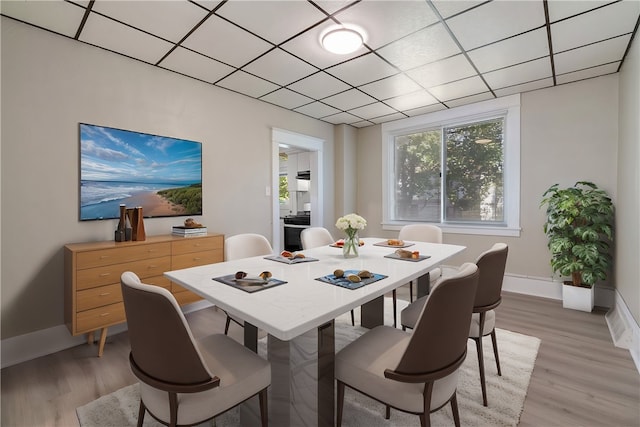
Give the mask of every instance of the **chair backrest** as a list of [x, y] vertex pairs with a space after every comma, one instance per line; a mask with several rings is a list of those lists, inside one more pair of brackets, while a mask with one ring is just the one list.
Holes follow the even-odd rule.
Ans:
[[477, 266], [472, 263], [466, 263], [461, 266], [456, 274], [443, 280], [432, 289], [420, 314], [408, 345], [395, 371], [406, 374], [428, 374], [445, 369], [465, 356], [469, 330], [479, 273]]
[[128, 327], [132, 362], [147, 376], [164, 383], [181, 384], [195, 384], [210, 381], [213, 377], [205, 365], [183, 313], [172, 294], [162, 287], [143, 284], [135, 273], [128, 271], [121, 274], [121, 285]]
[[233, 260], [258, 256], [273, 254], [273, 250], [271, 245], [265, 237], [259, 234], [251, 233], [246, 233], [244, 234], [239, 234], [229, 237], [225, 241], [225, 261]]
[[335, 241], [330, 233], [326, 228], [322, 227], [311, 227], [303, 229], [300, 236], [303, 249], [308, 249], [322, 246], [329, 245], [335, 242]]
[[403, 226], [399, 232], [398, 239], [430, 243], [443, 243], [442, 231], [439, 227], [429, 224], [409, 224], [404, 226]]
[[508, 251], [508, 246], [504, 243], [495, 243], [493, 247], [481, 254], [476, 261], [480, 274], [474, 305], [474, 310], [484, 307], [490, 309], [500, 302], [501, 298], [501, 293]]

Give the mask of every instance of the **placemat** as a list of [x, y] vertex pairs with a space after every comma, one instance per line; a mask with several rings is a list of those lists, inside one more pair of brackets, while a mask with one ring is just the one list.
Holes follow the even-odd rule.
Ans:
[[391, 245], [386, 242], [388, 241], [380, 241], [382, 242], [375, 243], [374, 246], [378, 246], [394, 248], [402, 248], [409, 247], [415, 245], [415, 243], [410, 243], [406, 242], [402, 245]]
[[288, 282], [273, 278], [271, 278], [262, 282], [249, 279], [235, 279], [235, 274], [231, 274], [211, 279], [244, 291], [250, 293], [268, 289]]
[[356, 289], [383, 279], [387, 278], [389, 276], [373, 273], [371, 278], [363, 279], [359, 282], [351, 282], [345, 277], [351, 274], [356, 274], [360, 271], [356, 270], [344, 270], [344, 277], [336, 278], [334, 274], [324, 276], [314, 279], [322, 282], [350, 289]]
[[271, 256], [267, 256], [263, 258], [269, 260], [270, 260], [287, 264], [294, 264], [308, 262], [318, 261], [318, 259], [310, 257], [299, 258], [295, 258], [291, 259], [280, 255], [273, 255]]
[[417, 262], [430, 258], [430, 256], [428, 255], [419, 255], [419, 257], [418, 258], [414, 258], [410, 257], [410, 258], [401, 257], [397, 254], [396, 253], [392, 253], [384, 256], [386, 258], [396, 259], [400, 260], [413, 262]]

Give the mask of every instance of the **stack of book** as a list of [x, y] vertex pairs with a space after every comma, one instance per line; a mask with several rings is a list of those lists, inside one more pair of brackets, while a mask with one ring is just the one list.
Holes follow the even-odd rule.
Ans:
[[207, 235], [207, 227], [193, 227], [177, 226], [173, 226], [172, 230], [172, 234], [178, 236], [187, 237], [191, 237]]

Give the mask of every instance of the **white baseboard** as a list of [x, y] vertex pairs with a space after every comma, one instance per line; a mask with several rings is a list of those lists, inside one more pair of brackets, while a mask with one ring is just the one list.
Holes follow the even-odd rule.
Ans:
[[615, 290], [615, 302], [613, 306], [605, 316], [614, 343], [617, 347], [624, 348], [629, 350], [639, 373], [640, 371], [640, 327], [630, 312], [621, 295]]
[[[2, 340], [1, 345], [1, 368], [7, 367], [53, 353], [82, 344], [86, 342], [86, 335], [72, 336], [65, 325], [57, 326], [10, 338]], [[187, 313], [212, 306], [208, 301], [199, 301], [183, 306], [183, 312]], [[127, 324], [123, 323], [108, 328], [108, 335], [114, 335], [127, 330]], [[95, 338], [99, 338], [99, 332]]]

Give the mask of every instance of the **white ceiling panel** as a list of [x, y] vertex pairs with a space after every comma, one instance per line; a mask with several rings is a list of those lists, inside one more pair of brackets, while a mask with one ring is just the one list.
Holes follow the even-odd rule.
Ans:
[[227, 77], [217, 83], [217, 85], [255, 98], [258, 98], [270, 92], [277, 90], [279, 86], [260, 78], [239, 70]]
[[153, 64], [157, 63], [173, 46], [172, 44], [136, 29], [120, 24], [110, 19], [94, 13], [90, 13], [85, 26], [80, 36], [80, 40], [98, 46]]
[[[67, 0], [1, 0], [0, 6], [1, 19], [12, 19], [73, 39], [78, 34], [78, 42], [90, 44], [178, 73], [180, 78], [197, 78], [200, 84], [209, 84], [334, 124], [345, 123], [361, 127], [477, 102], [481, 100], [544, 88], [617, 72], [623, 64], [624, 55], [637, 31], [640, 13], [640, 0], [392, 0], [171, 0]], [[338, 55], [324, 51], [320, 41], [322, 33], [341, 22], [364, 29], [366, 44], [350, 54]], [[544, 13], [545, 3], [549, 12], [548, 21]]]
[[175, 1], [113, 1], [97, 0], [91, 10], [106, 15], [144, 31], [151, 33], [175, 43], [179, 41], [197, 24], [209, 13], [202, 8], [185, 0]]
[[350, 89], [349, 85], [324, 72], [319, 72], [289, 85], [289, 88], [315, 99], [319, 99]]
[[[184, 46], [199, 52], [233, 66], [238, 67], [243, 65], [272, 48], [272, 45], [262, 40], [216, 16], [211, 16], [188, 37], [183, 44]], [[237, 48], [242, 45], [242, 49]]]
[[445, 28], [442, 24], [437, 24], [428, 28], [421, 30], [382, 48], [378, 51], [382, 57], [402, 70], [407, 70], [451, 56], [460, 52], [458, 47]]
[[617, 61], [621, 58], [629, 42], [630, 36], [623, 36], [589, 45], [579, 48], [567, 51], [554, 55], [555, 68], [556, 74], [562, 74]]
[[484, 74], [485, 80], [489, 85], [493, 89], [501, 88], [549, 77], [552, 75], [551, 66], [551, 62], [549, 57], [545, 57], [540, 59], [505, 68]]
[[476, 72], [465, 56], [461, 54], [443, 60], [410, 70], [406, 74], [425, 88], [436, 86], [453, 81], [473, 76]]
[[[225, 3], [217, 10], [217, 14], [229, 20], [274, 44], [279, 44], [326, 18], [324, 14], [310, 3], [303, 1], [276, 1], [266, 0], [252, 1], [246, 0], [244, 1], [229, 1]], [[295, 16], [295, 19], [286, 19], [287, 16]]]
[[496, 43], [470, 51], [468, 55], [480, 72], [486, 72], [546, 56], [549, 54], [546, 29], [542, 28]]
[[234, 71], [234, 68], [184, 48], [178, 47], [160, 63], [160, 66], [183, 74], [195, 77], [210, 83], [214, 83], [220, 79]]
[[389, 1], [383, 2], [370, 0], [361, 2], [335, 15], [341, 24], [354, 24], [362, 27], [365, 32], [365, 41], [371, 48], [376, 49], [426, 27], [437, 22], [437, 18], [426, 1]]
[[65, 2], [61, 0], [55, 1], [39, 2], [31, 1], [0, 1], [0, 12], [4, 15], [44, 28], [69, 37], [74, 37], [78, 29], [84, 15], [85, 9], [74, 4]]
[[354, 86], [358, 86], [396, 74], [398, 71], [387, 63], [374, 54], [368, 54], [328, 69], [327, 72], [345, 82]]
[[535, 1], [493, 1], [448, 19], [447, 23], [464, 49], [468, 50], [504, 39], [545, 25], [545, 19], [543, 3]]

